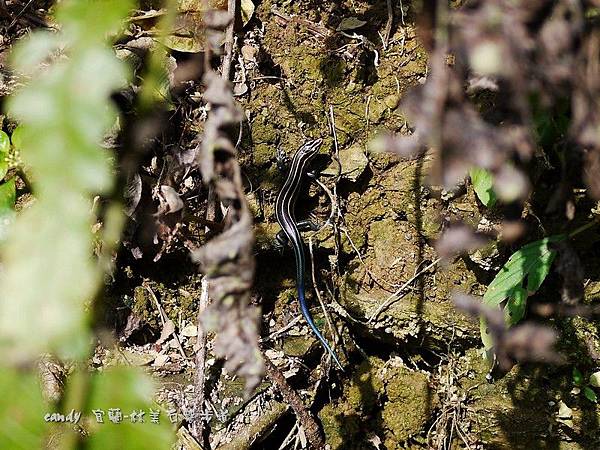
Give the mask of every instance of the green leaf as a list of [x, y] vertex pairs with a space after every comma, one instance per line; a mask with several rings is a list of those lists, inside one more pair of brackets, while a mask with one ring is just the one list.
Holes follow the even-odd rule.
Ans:
[[15, 179], [11, 178], [10, 180], [0, 184], [0, 242], [4, 241], [8, 236], [8, 232], [12, 225], [16, 217], [16, 214], [14, 210], [16, 199], [16, 190]]
[[493, 187], [493, 177], [492, 173], [485, 169], [477, 167], [473, 167], [469, 173], [475, 192], [480, 201], [488, 208], [493, 207], [497, 199]]
[[[126, 85], [129, 75], [127, 65], [116, 57], [109, 35], [122, 27], [132, 2], [124, 0], [72, 0], [57, 3], [56, 9], [57, 33], [33, 33], [19, 42], [11, 59], [17, 71], [26, 71], [30, 80], [7, 99], [6, 105], [10, 114], [22, 124], [13, 134], [13, 144], [31, 174], [36, 200], [34, 204], [19, 214], [7, 240], [2, 246], [0, 284], [0, 358], [6, 361], [29, 361], [47, 350], [67, 359], [88, 355], [90, 332], [88, 317], [90, 311], [89, 304], [102, 281], [103, 269], [92, 256], [94, 244], [90, 227], [95, 219], [90, 207], [94, 196], [107, 191], [114, 181], [112, 153], [102, 147], [102, 140], [109, 129], [117, 124], [117, 111], [110, 97], [113, 92]], [[61, 58], [52, 53], [58, 42], [61, 49]], [[38, 70], [34, 67], [43, 60], [45, 69]]]
[[482, 316], [480, 319], [480, 333], [482, 341], [483, 344], [485, 349], [488, 350], [492, 348], [494, 344], [491, 334], [488, 331], [487, 322]]
[[0, 130], [0, 154], [4, 154], [5, 155], [9, 153], [10, 149], [10, 139], [8, 135], [3, 131]]
[[506, 322], [511, 326], [519, 322], [523, 317], [525, 313], [526, 306], [526, 302], [528, 295], [527, 290], [519, 286], [516, 286], [509, 296], [505, 308]]
[[[555, 235], [526, 245], [512, 255], [490, 284], [483, 298], [483, 302], [490, 307], [496, 307], [506, 300], [505, 315], [507, 323], [512, 326], [517, 323], [523, 318], [526, 307], [527, 297], [537, 291], [548, 274], [555, 256], [555, 250], [551, 249], [549, 244], [566, 239], [566, 235]], [[482, 340], [486, 349], [490, 349], [493, 344], [490, 336], [486, 332], [487, 327], [485, 320], [481, 319], [480, 331]]]
[[482, 300], [489, 306], [497, 306], [515, 292], [515, 288], [521, 286], [524, 280], [528, 277], [527, 286], [527, 290], [529, 295], [533, 294], [539, 287], [549, 272], [550, 268], [555, 256], [555, 251], [549, 247], [549, 244], [561, 241], [565, 239], [565, 235], [556, 235], [539, 240], [526, 245], [512, 255], [490, 284]]
[[11, 141], [13, 146], [17, 149], [21, 149], [22, 147], [22, 135], [24, 131], [24, 126], [20, 123], [13, 131], [11, 137]]
[[41, 70], [43, 62], [48, 59], [49, 55], [57, 49], [61, 44], [59, 35], [52, 32], [39, 30], [38, 32], [30, 34], [27, 39], [15, 48], [10, 57], [11, 65], [17, 66], [19, 71], [25, 75], [30, 76]]
[[[103, 373], [94, 374], [91, 387], [92, 393], [89, 404], [92, 409], [105, 411], [104, 423], [97, 427], [95, 432], [91, 434], [88, 448], [92, 450], [116, 450], [125, 448], [129, 450], [158, 449], [170, 449], [173, 441], [173, 432], [169, 418], [166, 412], [157, 405], [151, 403], [156, 388], [150, 378], [137, 369], [119, 367], [108, 370]], [[122, 414], [130, 417], [123, 417], [122, 422], [118, 423], [110, 422], [107, 411], [112, 408], [119, 408]], [[132, 422], [132, 411], [144, 411], [143, 422]], [[159, 412], [159, 418], [158, 423], [151, 423], [150, 410]]]
[[0, 447], [8, 449], [39, 449], [43, 447], [45, 405], [41, 393], [36, 374], [5, 368], [0, 368], [0, 408]]
[[580, 385], [583, 383], [583, 375], [580, 370], [576, 367], [574, 367], [572, 373], [573, 384]]
[[594, 403], [597, 403], [597, 396], [594, 390], [589, 387], [590, 386], [585, 386], [583, 389], [583, 393], [586, 398], [590, 401]]
[[10, 138], [5, 132], [0, 130], [0, 179], [3, 179], [6, 175], [8, 171], [9, 166], [8, 162], [6, 158], [8, 157], [10, 149]]

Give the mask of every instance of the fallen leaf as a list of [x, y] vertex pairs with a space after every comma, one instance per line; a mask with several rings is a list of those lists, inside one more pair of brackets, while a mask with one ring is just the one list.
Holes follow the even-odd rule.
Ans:
[[168, 361], [170, 357], [168, 356], [170, 355], [160, 354], [155, 358], [153, 365], [155, 367], [161, 367], [165, 365]]
[[184, 204], [176, 190], [172, 187], [167, 185], [161, 185], [160, 190], [160, 197], [159, 195], [160, 206], [158, 212], [162, 214], [167, 213], [172, 213], [176, 212], [180, 210], [184, 207]]
[[242, 56], [245, 61], [256, 61], [256, 60], [255, 56], [258, 51], [255, 47], [249, 45], [246, 45], [242, 46], [241, 51]]
[[160, 338], [156, 341], [156, 344], [159, 345], [163, 343], [173, 334], [175, 330], [175, 326], [173, 322], [171, 320], [167, 320], [164, 325], [162, 330]]
[[198, 332], [196, 324], [192, 324], [185, 327], [181, 330], [181, 334], [184, 336], [189, 337], [194, 337], [198, 335]]
[[244, 26], [249, 22], [253, 15], [255, 10], [255, 6], [253, 2], [250, 0], [241, 0], [241, 11], [242, 21]]
[[559, 402], [558, 418], [563, 419], [569, 419], [573, 417], [573, 413], [572, 409], [567, 406], [561, 399]]
[[340, 23], [336, 29], [336, 31], [345, 31], [357, 29], [365, 25], [367, 22], [362, 20], [355, 17], [347, 17], [349, 18], [344, 18]]
[[233, 92], [234, 96], [241, 96], [248, 92], [248, 88], [247, 84], [243, 83], [235, 83], [233, 88]]

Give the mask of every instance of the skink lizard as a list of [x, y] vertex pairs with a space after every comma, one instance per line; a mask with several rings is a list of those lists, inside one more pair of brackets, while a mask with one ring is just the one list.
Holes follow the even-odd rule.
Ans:
[[301, 238], [295, 219], [294, 208], [304, 174], [307, 166], [310, 161], [317, 153], [322, 143], [322, 139], [316, 139], [308, 142], [301, 146], [292, 158], [289, 174], [276, 200], [276, 214], [277, 220], [294, 251], [296, 263], [296, 282], [298, 298], [303, 316], [311, 329], [342, 371], [342, 366], [336, 355], [318, 329], [314, 322], [307, 305], [305, 295], [305, 284], [304, 280], [305, 262], [304, 244]]

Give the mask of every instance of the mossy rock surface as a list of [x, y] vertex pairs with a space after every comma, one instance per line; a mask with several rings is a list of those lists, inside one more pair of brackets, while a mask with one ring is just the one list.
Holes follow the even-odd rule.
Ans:
[[421, 433], [430, 416], [431, 409], [436, 402], [434, 394], [430, 391], [427, 374], [412, 371], [400, 365], [390, 365], [377, 358], [370, 358], [358, 366], [350, 380], [344, 384], [342, 397], [337, 401], [324, 407], [319, 414], [327, 439], [333, 449], [366, 448], [370, 439], [377, 435], [383, 439], [387, 448], [398, 448], [412, 437]]

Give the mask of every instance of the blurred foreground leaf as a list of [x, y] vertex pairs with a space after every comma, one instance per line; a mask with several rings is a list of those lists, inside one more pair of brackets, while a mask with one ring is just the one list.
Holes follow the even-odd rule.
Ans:
[[[85, 412], [88, 416], [94, 417], [91, 409], [105, 411], [103, 424], [97, 423], [95, 418], [91, 422], [93, 428], [89, 441], [89, 448], [101, 450], [121, 449], [134, 450], [154, 449], [158, 450], [170, 448], [174, 438], [173, 427], [166, 412], [157, 405], [151, 403], [155, 388], [154, 383], [142, 372], [132, 368], [118, 367], [102, 373], [93, 374], [91, 386], [91, 396], [88, 403], [90, 410]], [[116, 409], [123, 415], [121, 423], [113, 423], [108, 416], [109, 410], [113, 410], [113, 417], [118, 417]], [[158, 413], [158, 423], [153, 423], [151, 412]]]
[[10, 149], [10, 138], [5, 132], [0, 130], [0, 180], [4, 178], [8, 171], [9, 166], [8, 162], [6, 158], [8, 157]]
[[16, 190], [15, 179], [13, 178], [3, 183], [0, 183], [0, 242], [4, 241], [8, 234], [9, 230], [15, 219], [16, 215], [14, 208], [16, 200]]
[[[102, 272], [93, 257], [91, 227], [93, 220], [91, 209], [93, 195], [108, 191], [112, 183], [110, 154], [99, 145], [107, 129], [114, 124], [117, 116], [110, 100], [111, 93], [126, 83], [128, 75], [126, 66], [116, 58], [105, 37], [118, 31], [131, 5], [129, 1], [115, 0], [90, 1], [72, 0], [59, 3], [56, 13], [61, 29], [60, 33], [39, 32], [33, 34], [16, 47], [11, 60], [16, 71], [27, 75], [28, 83], [7, 101], [8, 111], [25, 125], [13, 138], [24, 164], [31, 170], [36, 203], [18, 217], [2, 250], [3, 271], [0, 278], [0, 351], [4, 364], [31, 361], [44, 351], [52, 351], [63, 357], [81, 357], [87, 353], [89, 332], [87, 327], [85, 302], [92, 300], [101, 280]], [[5, 187], [5, 206], [12, 200], [13, 191], [10, 185]]]
[[37, 449], [42, 448], [42, 442], [45, 423], [43, 419], [46, 410], [36, 375], [28, 372], [4, 368], [0, 368], [0, 418], [0, 449]]
[[478, 198], [485, 206], [489, 208], [493, 207], [496, 202], [496, 195], [493, 189], [493, 176], [491, 172], [485, 169], [477, 167], [472, 167], [469, 173], [473, 187]]

